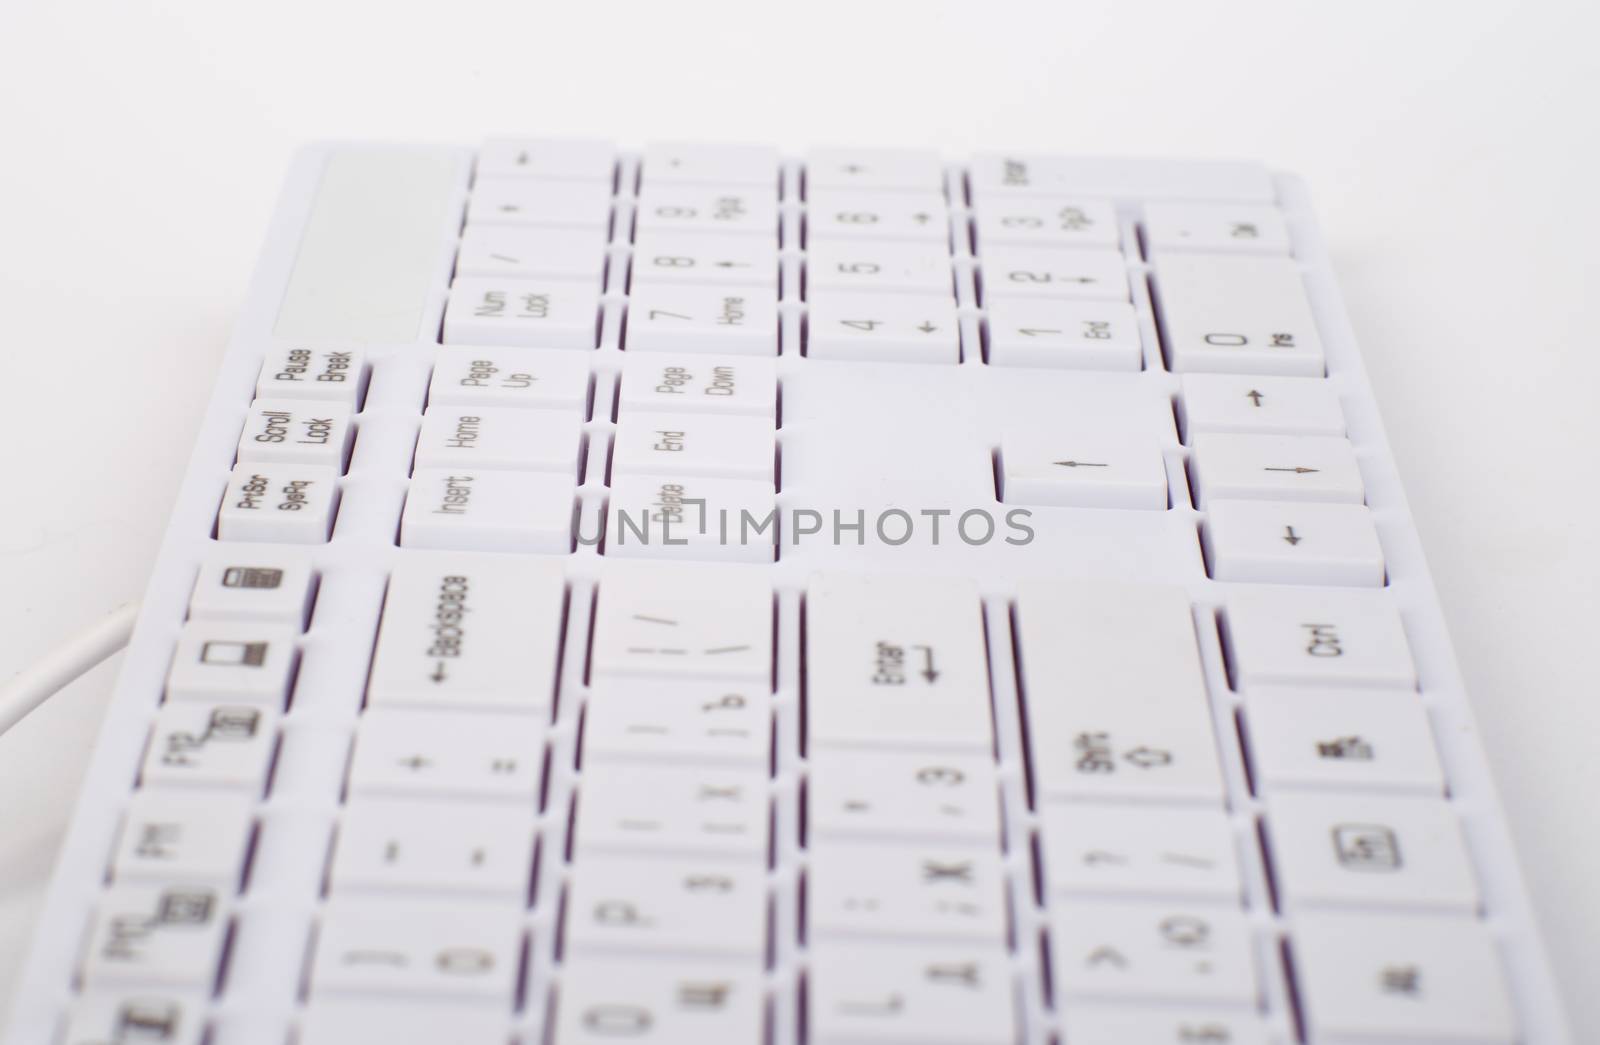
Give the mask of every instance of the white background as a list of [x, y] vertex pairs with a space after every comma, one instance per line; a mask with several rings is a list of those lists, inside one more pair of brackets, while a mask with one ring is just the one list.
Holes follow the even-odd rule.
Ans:
[[[493, 132], [770, 140], [795, 150], [809, 143], [933, 144], [954, 155], [979, 147], [1106, 153], [1257, 157], [1306, 177], [1314, 194], [1441, 594], [1575, 1027], [1600, 1027], [1600, 827], [1600, 694], [1594, 662], [1600, 615], [1595, 391], [1600, 388], [1599, 72], [1592, 48], [1600, 22], [1583, 3], [1351, 2], [871, 3], [478, 3], [192, 2], [0, 3], [0, 649], [0, 679], [141, 589], [291, 149], [323, 136], [469, 142]], [[0, 1015], [4, 1011], [115, 667], [103, 666], [0, 741]]]

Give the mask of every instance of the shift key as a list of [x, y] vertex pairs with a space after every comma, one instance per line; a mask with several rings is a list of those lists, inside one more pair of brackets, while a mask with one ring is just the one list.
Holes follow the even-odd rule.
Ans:
[[390, 578], [368, 692], [370, 705], [547, 712], [552, 705], [564, 600], [562, 568], [555, 561], [541, 558], [460, 553], [413, 552], [401, 555]]

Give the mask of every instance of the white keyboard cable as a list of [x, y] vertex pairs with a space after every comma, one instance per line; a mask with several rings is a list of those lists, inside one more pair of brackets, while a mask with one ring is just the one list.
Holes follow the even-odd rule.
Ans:
[[140, 606], [135, 602], [121, 606], [0, 686], [0, 736], [49, 698], [128, 643]]

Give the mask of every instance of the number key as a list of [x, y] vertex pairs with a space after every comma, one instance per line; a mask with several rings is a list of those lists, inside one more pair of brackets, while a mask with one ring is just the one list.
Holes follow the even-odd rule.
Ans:
[[759, 287], [775, 294], [777, 286], [778, 258], [774, 245], [751, 236], [647, 232], [640, 236], [633, 255], [632, 278], [634, 286], [674, 283], [735, 285]]
[[944, 198], [940, 193], [880, 192], [844, 192], [833, 190], [817, 190], [812, 194], [807, 211], [807, 234], [810, 243], [844, 239], [906, 240], [947, 243], [949, 235], [948, 216]]
[[1109, 202], [1088, 200], [1018, 198], [995, 201], [980, 206], [975, 217], [978, 246], [986, 250], [989, 245], [1118, 247], [1120, 239], [1115, 210]]
[[960, 340], [954, 299], [944, 295], [918, 294], [888, 294], [872, 296], [829, 289], [813, 297], [809, 310], [807, 354], [813, 358], [889, 362], [956, 363], [960, 358]]
[[1005, 297], [1044, 297], [1051, 298], [1129, 300], [1129, 287], [1122, 254], [1111, 250], [1065, 249], [1037, 247], [998, 247], [984, 252], [982, 258], [982, 290], [986, 303]]

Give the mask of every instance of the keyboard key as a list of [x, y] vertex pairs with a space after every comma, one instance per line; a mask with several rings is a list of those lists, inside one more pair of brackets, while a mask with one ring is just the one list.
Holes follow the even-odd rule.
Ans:
[[365, 350], [357, 343], [288, 342], [274, 344], [268, 349], [257, 381], [255, 394], [258, 399], [323, 400], [341, 403], [354, 411], [358, 406], [367, 375]]
[[413, 474], [401, 520], [400, 545], [405, 548], [478, 551], [566, 553], [573, 544], [575, 483], [571, 475], [532, 472], [455, 469], [419, 469]]
[[150, 1043], [154, 1045], [201, 1045], [204, 1029], [204, 996], [197, 992], [118, 991], [91, 994], [74, 1000], [63, 1037], [59, 1039], [60, 1045], [106, 1045], [110, 1043]]
[[1211, 900], [1238, 905], [1243, 891], [1233, 835], [1227, 816], [1221, 810], [1148, 808], [1088, 803], [1062, 803], [1043, 807], [1041, 829], [1046, 886], [1054, 894]]
[[1128, 1045], [1135, 1042], [1151, 1045], [1269, 1045], [1266, 1028], [1258, 1017], [1236, 1013], [1184, 1010], [1169, 1012], [1146, 1009], [1098, 1006], [1073, 1006], [1064, 1013], [1066, 1037], [1074, 1045]]
[[437, 1045], [440, 1041], [455, 1045], [503, 1045], [508, 1039], [508, 1019], [499, 1006], [467, 1006], [452, 998], [426, 1002], [392, 994], [377, 1006], [367, 999], [345, 1000], [312, 1000], [307, 1007], [295, 1045], [341, 1045], [370, 1040], [389, 1045]]
[[640, 411], [620, 414], [612, 452], [613, 475], [701, 476], [759, 480], [771, 484], [775, 478], [776, 432], [773, 423], [761, 417], [727, 415], [650, 413]]
[[1226, 630], [1235, 687], [1248, 689], [1260, 684], [1387, 687], [1408, 690], [1415, 689], [1416, 676], [1401, 619], [1391, 603], [1379, 592], [1312, 590], [1240, 590], [1227, 595]]
[[1276, 195], [1271, 176], [1264, 167], [1254, 162], [1137, 158], [1044, 156], [1009, 153], [980, 153], [972, 159], [969, 180], [980, 205], [991, 197], [1046, 195], [1133, 200], [1162, 199], [1251, 202], [1271, 202]]
[[621, 413], [670, 411], [675, 412], [746, 414], [775, 421], [778, 398], [776, 361], [733, 356], [718, 357], [695, 354], [671, 355], [627, 355], [623, 361], [619, 403]]
[[814, 188], [809, 196], [806, 217], [806, 233], [808, 246], [840, 240], [894, 240], [921, 241], [940, 245], [948, 252], [950, 225], [944, 196], [939, 192], [867, 192]]
[[703, 767], [645, 766], [617, 763], [584, 778], [578, 799], [574, 851], [580, 861], [600, 854], [658, 854], [697, 858], [723, 858], [765, 863], [768, 856], [769, 797], [765, 768], [755, 770]]
[[688, 957], [727, 958], [759, 969], [767, 953], [768, 898], [764, 868], [716, 861], [606, 859], [590, 857], [575, 866], [567, 897], [564, 941], [568, 953], [579, 955], [612, 952], [628, 955], [651, 953]]
[[528, 893], [533, 860], [535, 821], [532, 803], [525, 807], [459, 802], [363, 798], [346, 804], [336, 836], [329, 880], [333, 896], [365, 892], [492, 896], [510, 902], [524, 902]]
[[83, 964], [83, 981], [91, 989], [120, 984], [189, 988], [209, 994], [217, 975], [228, 924], [218, 889], [197, 885], [119, 885], [104, 891], [97, 905]]
[[1207, 204], [1155, 202], [1145, 205], [1143, 225], [1146, 241], [1154, 253], [1189, 251], [1205, 253], [1290, 254], [1291, 242], [1283, 214], [1275, 206], [1264, 204]]
[[281, 707], [288, 693], [299, 629], [270, 623], [219, 621], [190, 621], [181, 630], [167, 682], [167, 698], [174, 700], [233, 701], [273, 708]]
[[961, 345], [955, 299], [947, 294], [866, 294], [824, 289], [811, 295], [807, 326], [807, 356], [818, 359], [867, 362], [958, 363]]
[[999, 298], [989, 304], [987, 323], [989, 364], [999, 366], [1134, 371], [1142, 368], [1142, 345], [1136, 312], [1129, 303], [1110, 301], [1070, 301], [1024, 298]]
[[625, 347], [630, 352], [718, 353], [751, 356], [771, 356], [778, 353], [778, 309], [775, 295], [747, 288], [707, 286], [644, 285], [636, 289], [629, 301]]
[[486, 712], [442, 712], [403, 708], [372, 707], [360, 717], [349, 773], [348, 791], [355, 795], [426, 796], [516, 802], [526, 805], [537, 802], [541, 775], [544, 725], [540, 717]]
[[238, 461], [268, 464], [311, 464], [342, 470], [348, 454], [353, 433], [349, 407], [330, 401], [258, 400], [252, 403], [247, 413], [238, 448]]
[[271, 546], [248, 547], [229, 543], [216, 548], [201, 565], [188, 605], [191, 618], [264, 621], [304, 627], [311, 604], [313, 577], [311, 567], [304, 559]]
[[1216, 499], [1364, 503], [1365, 493], [1361, 472], [1350, 443], [1343, 439], [1307, 436], [1247, 435], [1201, 432], [1192, 437], [1194, 480], [1202, 510]]
[[570, 229], [505, 225], [471, 225], [464, 230], [455, 265], [455, 276], [474, 277], [495, 281], [506, 279], [556, 279], [577, 281], [599, 287], [604, 277], [607, 259], [607, 238], [597, 229]]
[[652, 566], [629, 564], [627, 569], [607, 572], [599, 586], [590, 667], [592, 677], [611, 681], [619, 692], [631, 684], [652, 689], [669, 680], [704, 679], [751, 684], [769, 692], [773, 669], [772, 588], [759, 572], [731, 569], [712, 572], [712, 567]]
[[1335, 386], [1321, 379], [1287, 378], [1217, 374], [1183, 374], [1181, 379], [1184, 422], [1187, 433], [1212, 432], [1343, 437], [1347, 432]]
[[588, 358], [563, 351], [504, 347], [442, 346], [437, 350], [427, 406], [528, 407], [559, 411], [569, 417], [583, 412], [589, 393]]
[[1427, 909], [1472, 914], [1479, 908], [1479, 893], [1457, 817], [1448, 802], [1438, 798], [1280, 793], [1267, 796], [1267, 826], [1280, 902], [1290, 911], [1313, 907], [1347, 907]]
[[825, 240], [810, 245], [807, 259], [806, 278], [808, 299], [818, 296], [818, 291], [841, 290], [902, 291], [954, 297], [953, 271], [948, 248], [942, 243], [911, 243], [868, 241]]
[[479, 149], [476, 168], [480, 176], [516, 176], [557, 180], [582, 180], [602, 182], [609, 186], [615, 177], [616, 149], [612, 142], [596, 139], [570, 138], [544, 139], [489, 139]]
[[1323, 350], [1298, 265], [1291, 259], [1168, 253], [1157, 258], [1155, 275], [1169, 367], [1176, 372], [1216, 372], [1319, 377], [1324, 373]]
[[1164, 510], [1168, 507], [1167, 477], [1159, 443], [1153, 438], [1120, 437], [1109, 431], [1077, 435], [1058, 427], [1047, 434], [1036, 432], [1011, 432], [1003, 436], [1001, 448], [1001, 501], [1008, 503], [1082, 508]]
[[904, 748], [989, 755], [993, 744], [982, 606], [972, 581], [914, 577], [870, 577], [826, 573], [811, 578], [806, 596], [807, 719], [810, 748], [820, 750], [837, 747]]
[[544, 713], [552, 706], [565, 600], [562, 569], [558, 562], [537, 558], [412, 553], [399, 557], [391, 575], [368, 690], [369, 707], [405, 706]]
[[145, 788], [169, 785], [232, 789], [258, 794], [263, 790], [276, 743], [275, 716], [263, 708], [196, 701], [162, 704], [140, 774]]
[[970, 844], [998, 851], [1000, 843], [1000, 799], [994, 763], [989, 756], [825, 749], [812, 751], [807, 789], [808, 837], [821, 840], [936, 842], [947, 845]]
[[581, 431], [577, 419], [565, 413], [498, 407], [436, 405], [425, 412], [413, 462], [418, 469], [478, 470], [485, 469], [535, 470], [575, 475], [578, 467]]
[[443, 341], [448, 344], [503, 345], [569, 349], [594, 349], [598, 343], [600, 294], [598, 283], [568, 280], [464, 277], [454, 281], [445, 313]]
[[1464, 919], [1410, 916], [1367, 916], [1341, 913], [1296, 916], [1291, 939], [1303, 1013], [1312, 1041], [1444, 1041], [1485, 1045], [1508, 1045], [1520, 1039], [1495, 942], [1480, 922]]
[[764, 242], [759, 237], [696, 232], [645, 232], [640, 235], [633, 254], [631, 275], [633, 287], [662, 283], [715, 284], [725, 286], [748, 286], [776, 294], [778, 287], [778, 256], [775, 243]]
[[618, 557], [765, 563], [773, 561], [777, 536], [775, 492], [771, 481], [630, 473], [614, 476], [607, 512], [605, 554]]
[[766, 1006], [761, 971], [744, 963], [719, 965], [641, 961], [627, 962], [588, 956], [565, 964], [557, 991], [553, 1045], [610, 1045], [620, 1039], [662, 1045], [693, 1042], [697, 1045], [745, 1045], [763, 1040]]
[[1385, 574], [1383, 553], [1370, 510], [1363, 505], [1211, 500], [1203, 535], [1211, 576], [1222, 581], [1366, 587], [1383, 587]]
[[654, 234], [681, 232], [724, 233], [747, 236], [766, 247], [775, 247], [778, 239], [778, 202], [776, 188], [731, 185], [664, 184], [647, 176], [637, 201], [635, 233], [637, 240], [646, 241]]
[[811, 939], [862, 937], [938, 940], [1004, 946], [1008, 930], [1007, 890], [998, 852], [944, 848], [815, 840], [811, 846], [806, 891], [806, 913]]
[[1035, 785], [1046, 800], [1132, 798], [1217, 803], [1224, 794], [1189, 600], [1181, 588], [1093, 581], [1024, 581], [1019, 587], [1017, 606], [1018, 635]]
[[544, 226], [582, 229], [601, 239], [606, 237], [611, 218], [611, 185], [601, 181], [562, 181], [515, 177], [479, 176], [474, 184], [467, 208], [467, 225], [491, 225]]
[[805, 171], [808, 196], [813, 199], [821, 192], [837, 190], [905, 190], [909, 192], [939, 193], [942, 202], [944, 174], [942, 160], [936, 151], [918, 149], [824, 147], [811, 149], [805, 157]]
[[1444, 780], [1426, 710], [1414, 692], [1403, 690], [1387, 692], [1273, 688], [1262, 686], [1247, 691], [1249, 749], [1253, 776], [1259, 787], [1274, 792], [1284, 788], [1299, 788], [1353, 791], [1400, 791], [1437, 795], [1444, 792]]
[[960, 945], [915, 945], [838, 940], [822, 941], [812, 948], [806, 997], [811, 1041], [818, 1045], [856, 1045], [861, 1042], [888, 1045], [1014, 1045], [1018, 1031], [1015, 990], [1007, 953], [1003, 947]]
[[1081, 901], [1055, 904], [1051, 920], [1056, 992], [1060, 999], [1156, 1002], [1253, 1006], [1259, 995], [1248, 925], [1242, 912], [1224, 907], [1189, 907], [1106, 901]]
[[765, 145], [676, 142], [658, 142], [647, 145], [643, 155], [641, 183], [645, 186], [667, 184], [703, 184], [771, 187], [776, 192], [780, 158], [776, 149]]
[[446, 907], [408, 902], [402, 912], [379, 906], [364, 907], [335, 901], [326, 908], [319, 927], [310, 976], [312, 998], [371, 995], [387, 998], [446, 997], [481, 999], [509, 1007], [515, 995], [521, 959], [521, 931], [516, 919], [501, 912], [468, 907]]
[[585, 711], [582, 752], [585, 764], [615, 760], [637, 761], [643, 763], [730, 764], [765, 768], [772, 755], [772, 713], [770, 697], [763, 691], [740, 686], [709, 683], [653, 684], [648, 692], [594, 692]]
[[242, 463], [234, 467], [218, 514], [218, 537], [223, 541], [308, 544], [327, 542], [336, 509], [338, 470], [331, 468], [302, 464], [278, 464]]
[[208, 884], [230, 892], [240, 883], [252, 828], [253, 795], [210, 794], [163, 791], [139, 791], [133, 797], [124, 818], [119, 842], [112, 860], [111, 875], [115, 881], [148, 881], [159, 884], [182, 883]]
[[1008, 197], [1003, 199], [985, 200], [977, 209], [974, 219], [979, 253], [987, 253], [991, 245], [1115, 248], [1120, 247], [1120, 234], [1115, 208], [1107, 201], [1087, 199]]
[[1010, 297], [1039, 297], [1061, 299], [1099, 299], [1117, 301], [1129, 301], [1129, 285], [1123, 256], [1115, 250], [996, 246], [984, 251], [981, 260], [981, 292], [986, 306], [999, 299]]

